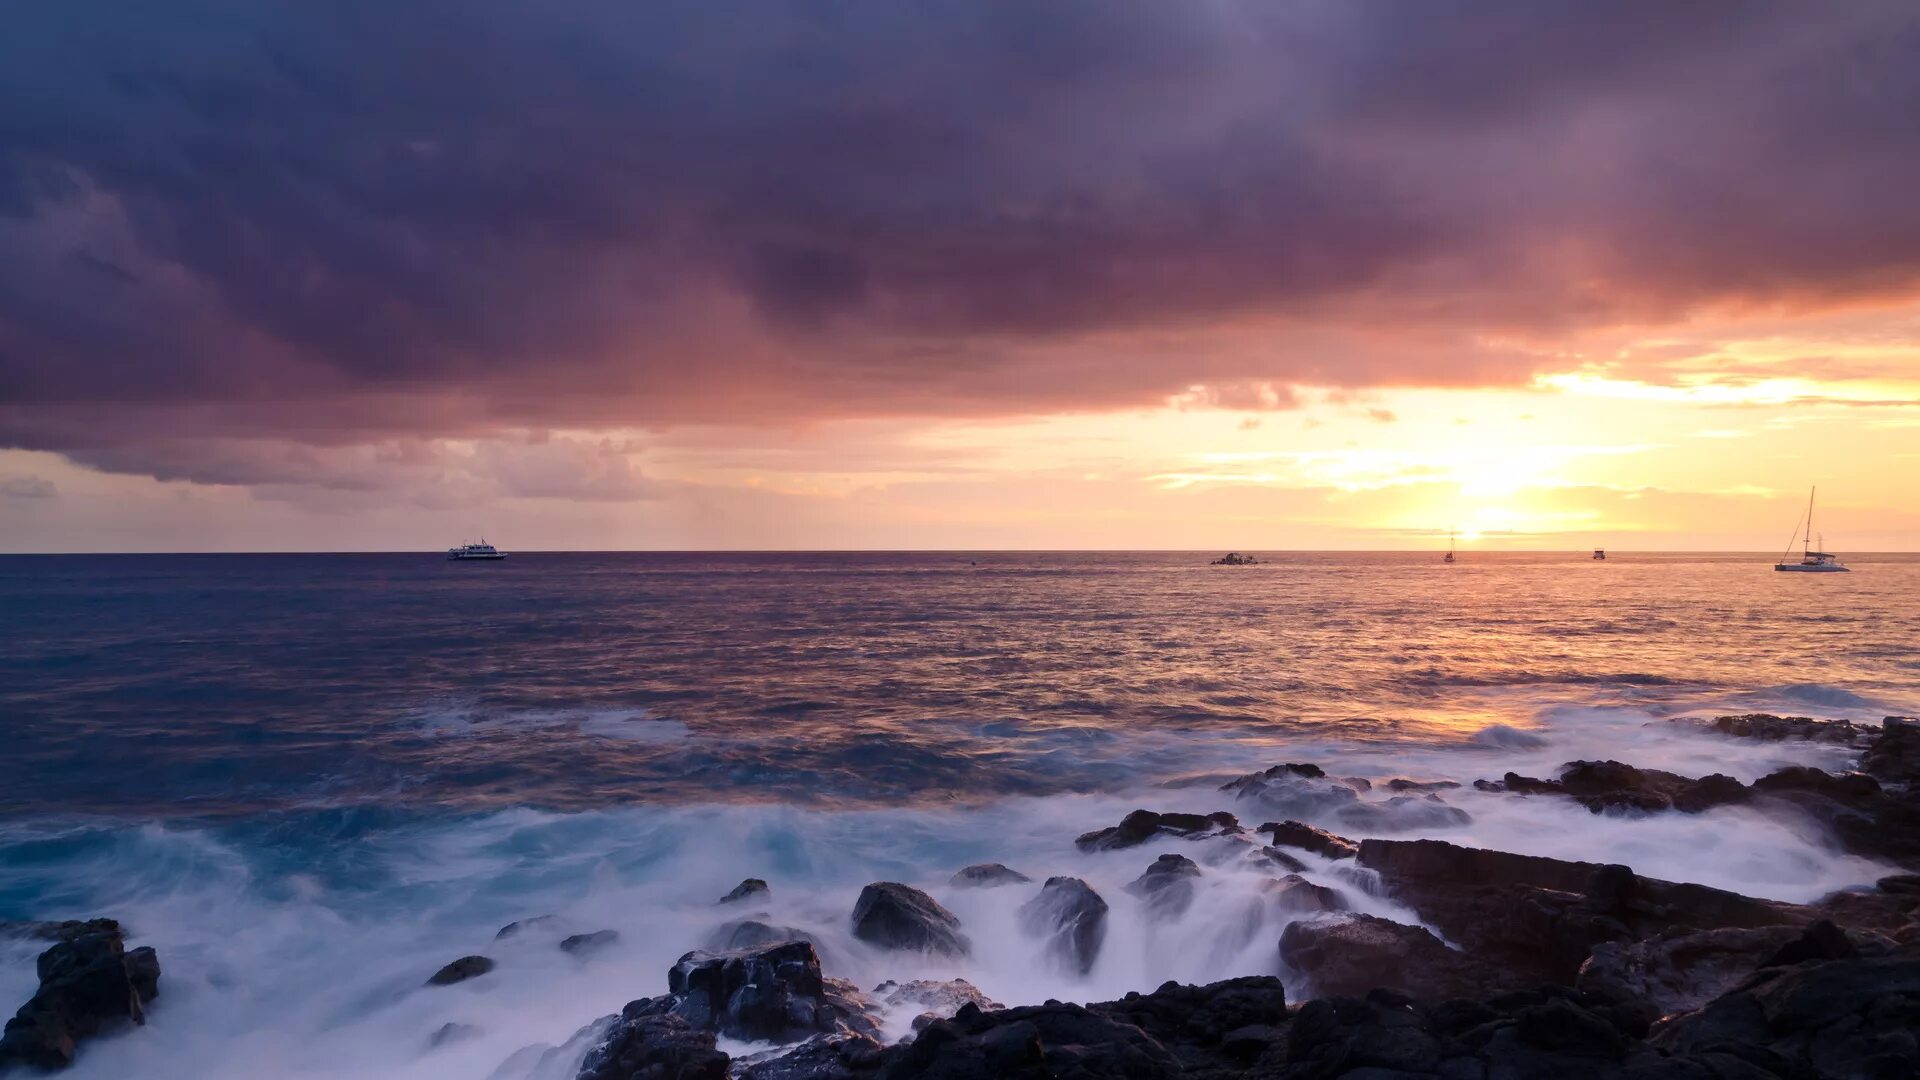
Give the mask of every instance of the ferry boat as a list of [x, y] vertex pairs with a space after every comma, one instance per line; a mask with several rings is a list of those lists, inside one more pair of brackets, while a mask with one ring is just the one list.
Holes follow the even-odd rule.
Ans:
[[[1837, 555], [1813, 549], [1812, 542], [1815, 535], [1812, 528], [1815, 488], [1810, 490], [1809, 503], [1806, 513], [1803, 535], [1803, 556], [1799, 562], [1789, 562], [1786, 554], [1774, 567], [1775, 571], [1821, 573], [1846, 572], [1850, 569], [1838, 561]], [[1822, 536], [1822, 548], [1825, 540]]]
[[467, 543], [447, 550], [447, 558], [451, 561], [494, 561], [507, 559], [507, 554], [498, 550], [482, 538], [478, 543]]

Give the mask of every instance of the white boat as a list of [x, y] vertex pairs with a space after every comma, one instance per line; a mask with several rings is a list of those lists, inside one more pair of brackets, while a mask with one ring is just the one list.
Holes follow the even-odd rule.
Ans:
[[[1819, 573], [1847, 572], [1851, 569], [1840, 563], [1835, 555], [1813, 548], [1814, 533], [1812, 527], [1815, 489], [1810, 489], [1809, 504], [1806, 512], [1805, 527], [1801, 532], [1803, 539], [1803, 556], [1799, 562], [1788, 562], [1789, 555], [1783, 555], [1782, 560], [1774, 566], [1775, 571]], [[1825, 547], [1823, 536], [1821, 546]]]
[[451, 561], [494, 561], [507, 559], [507, 554], [498, 550], [483, 539], [476, 543], [468, 543], [447, 550], [447, 558]]

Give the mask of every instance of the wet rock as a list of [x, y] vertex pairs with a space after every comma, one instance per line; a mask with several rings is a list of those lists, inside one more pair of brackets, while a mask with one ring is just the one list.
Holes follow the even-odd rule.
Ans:
[[15, 1067], [58, 1069], [72, 1063], [79, 1041], [118, 1026], [145, 1023], [145, 1004], [157, 996], [160, 970], [155, 952], [149, 946], [126, 951], [120, 926], [112, 920], [95, 920], [85, 923], [57, 924], [59, 940], [37, 957], [38, 990], [6, 1024], [0, 1039], [0, 1073]]
[[1128, 814], [1119, 825], [1082, 834], [1075, 841], [1077, 847], [1084, 851], [1114, 850], [1134, 846], [1162, 836], [1189, 838], [1210, 834], [1223, 829], [1238, 827], [1238, 819], [1230, 813], [1220, 812], [1209, 815], [1178, 813], [1159, 813], [1142, 809]]
[[1078, 878], [1058, 876], [1047, 879], [1040, 894], [1019, 908], [1023, 927], [1028, 934], [1043, 939], [1048, 957], [1070, 972], [1085, 975], [1093, 967], [1105, 938], [1108, 904], [1087, 883]]
[[1274, 899], [1275, 905], [1282, 913], [1297, 915], [1344, 911], [1350, 907], [1342, 893], [1334, 888], [1314, 883], [1296, 873], [1269, 883], [1263, 883], [1263, 891]]
[[1920, 896], [1920, 874], [1901, 874], [1879, 878], [1875, 887], [1884, 892], [1900, 895]]
[[[1288, 1019], [1285, 990], [1278, 978], [1256, 975], [1197, 986], [1168, 982], [1150, 994], [1130, 993], [1120, 1000], [1088, 1006], [1095, 1013], [1139, 1029], [1174, 1055], [1185, 1070], [1179, 1075], [1190, 1078], [1239, 1076], [1267, 1061], [1276, 1064], [1284, 1046], [1284, 1029]], [[1269, 1076], [1270, 1071], [1256, 1071], [1250, 1075]]]
[[500, 928], [495, 937], [496, 941], [508, 940], [534, 932], [558, 933], [564, 925], [564, 921], [558, 915], [542, 915], [512, 922]]
[[49, 942], [70, 941], [84, 935], [100, 933], [125, 933], [117, 920], [109, 918], [97, 918], [88, 920], [43, 921], [16, 921], [0, 920], [0, 937], [45, 941]]
[[881, 1006], [887, 1008], [917, 1007], [920, 1011], [912, 1023], [913, 1030], [918, 1031], [934, 1020], [950, 1018], [968, 1004], [983, 1010], [995, 1010], [1003, 1007], [985, 995], [966, 979], [912, 980], [904, 983], [884, 982], [871, 992]]
[[1184, 913], [1193, 901], [1196, 889], [1195, 882], [1203, 873], [1193, 860], [1179, 854], [1162, 854], [1137, 878], [1125, 887], [1127, 892], [1144, 900], [1152, 913], [1159, 918], [1175, 918]]
[[887, 1048], [870, 1036], [849, 1032], [816, 1036], [795, 1047], [784, 1047], [735, 1060], [733, 1075], [740, 1080], [852, 1080], [857, 1077], [870, 1077], [885, 1063]]
[[1728, 1061], [1747, 1070], [1716, 1075], [1871, 1078], [1920, 1076], [1920, 952], [1908, 950], [1885, 956], [1810, 962], [1764, 969], [1747, 982], [1699, 1010], [1661, 1023], [1648, 1041], [1675, 1056]]
[[1898, 784], [1920, 786], [1920, 725], [1910, 721], [1900, 723], [1897, 718], [1889, 718], [1862, 756], [1860, 769], [1885, 784]]
[[1387, 781], [1384, 786], [1390, 791], [1400, 794], [1424, 794], [1456, 789], [1462, 786], [1459, 782], [1450, 780], [1418, 781], [1405, 778], [1394, 778]]
[[1306, 979], [1317, 996], [1360, 996], [1378, 988], [1425, 998], [1442, 998], [1479, 994], [1514, 983], [1501, 973], [1445, 945], [1428, 930], [1369, 915], [1355, 913], [1321, 920], [1288, 923], [1279, 941], [1279, 956], [1286, 966]]
[[616, 930], [607, 929], [590, 933], [576, 934], [563, 939], [559, 944], [560, 949], [570, 954], [584, 958], [601, 951], [617, 942], [620, 936]]
[[1335, 860], [1350, 858], [1357, 854], [1358, 846], [1354, 841], [1292, 819], [1283, 822], [1262, 824], [1255, 832], [1271, 833], [1274, 846], [1299, 848]]
[[816, 951], [806, 942], [787, 942], [769, 947], [724, 953], [691, 952], [682, 957], [669, 972], [669, 995], [628, 1006], [637, 1016], [669, 1011], [698, 1029], [741, 1039], [792, 1042], [819, 1034], [847, 1030], [869, 1035], [878, 1033], [864, 998], [851, 984], [823, 977]]
[[1621, 811], [1639, 813], [1657, 812], [1673, 807], [1673, 796], [1691, 782], [1688, 778], [1660, 770], [1645, 770], [1617, 761], [1571, 761], [1564, 768], [1559, 781], [1566, 792], [1594, 812]]
[[1692, 727], [1722, 735], [1766, 741], [1814, 741], [1853, 744], [1866, 737], [1871, 730], [1844, 720], [1819, 720], [1807, 717], [1784, 717], [1771, 714], [1722, 715], [1709, 719], [1694, 717], [1676, 717], [1669, 722], [1677, 726]]
[[1499, 781], [1477, 780], [1473, 786], [1480, 791], [1528, 795], [1567, 795], [1566, 788], [1558, 781], [1523, 776], [1509, 771]]
[[681, 1017], [670, 1013], [623, 1016], [614, 1024], [607, 1039], [587, 1053], [577, 1080], [727, 1080], [730, 1057], [717, 1049], [714, 1033], [697, 1029]]
[[973, 888], [988, 888], [1011, 884], [1031, 883], [1032, 879], [999, 863], [984, 863], [965, 867], [954, 875], [950, 882], [954, 887]]
[[766, 881], [756, 878], [749, 878], [744, 880], [716, 902], [721, 905], [764, 900], [770, 897], [770, 889]]
[[473, 1038], [482, 1033], [482, 1029], [473, 1025], [455, 1022], [449, 1022], [444, 1024], [430, 1035], [428, 1042], [429, 1049], [436, 1049]]
[[706, 951], [719, 952], [735, 951], [790, 941], [805, 941], [820, 950], [820, 943], [815, 936], [800, 928], [769, 923], [760, 919], [743, 919], [726, 922], [710, 934], [705, 944]]
[[1277, 847], [1268, 845], [1249, 853], [1248, 859], [1258, 865], [1271, 870], [1277, 870], [1284, 874], [1304, 872], [1307, 868], [1305, 863]]
[[865, 887], [857, 901], [852, 916], [852, 930], [856, 938], [884, 948], [917, 950], [950, 955], [966, 955], [970, 950], [970, 942], [960, 931], [959, 919], [925, 893], [906, 885], [892, 882], [878, 882]]
[[1080, 1005], [1050, 1003], [986, 1013], [968, 1005], [951, 1019], [930, 1023], [913, 1042], [895, 1051], [879, 1076], [886, 1080], [1054, 1080], [1060, 1078], [1135, 1080], [1172, 1080], [1183, 1075], [1181, 1063], [1165, 1047], [1137, 1027]]
[[496, 965], [492, 959], [483, 955], [469, 955], [448, 963], [432, 975], [427, 981], [427, 985], [442, 986], [456, 984], [485, 974], [493, 970]]
[[1603, 942], [1597, 946], [1579, 971], [1576, 985], [1621, 999], [1645, 1002], [1658, 1016], [1694, 1011], [1738, 986], [1753, 975], [1769, 957], [1801, 936], [1801, 928], [1789, 926], [1673, 932], [1638, 941]]
[[1340, 779], [1330, 778], [1316, 766], [1289, 763], [1237, 778], [1223, 786], [1221, 790], [1232, 793], [1237, 800], [1253, 802], [1266, 814], [1294, 818], [1325, 817], [1358, 802], [1360, 793], [1371, 787], [1368, 782], [1355, 778]]
[[1748, 801], [1752, 794], [1747, 787], [1731, 776], [1715, 773], [1702, 777], [1682, 786], [1672, 797], [1673, 808], [1686, 813], [1701, 813], [1718, 806], [1739, 804]]
[[1602, 942], [1639, 940], [1670, 931], [1808, 924], [1820, 916], [1808, 908], [1759, 899], [1701, 886], [1641, 877], [1627, 868], [1462, 847], [1441, 841], [1368, 839], [1361, 844], [1358, 865], [1376, 871], [1386, 892], [1471, 953], [1528, 979], [1572, 984], [1585, 958]]
[[1832, 774], [1820, 769], [1803, 766], [1791, 766], [1776, 771], [1755, 781], [1753, 787], [1755, 791], [1777, 794], [1784, 792], [1812, 792], [1848, 805], [1870, 804], [1882, 794], [1882, 787], [1872, 776], [1862, 773]]

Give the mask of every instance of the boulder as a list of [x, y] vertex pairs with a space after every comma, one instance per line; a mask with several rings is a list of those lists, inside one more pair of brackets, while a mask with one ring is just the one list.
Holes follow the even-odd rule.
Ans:
[[950, 1017], [969, 1004], [983, 1010], [995, 1010], [1003, 1007], [985, 995], [966, 979], [947, 980], [913, 980], [903, 983], [887, 981], [874, 988], [872, 995], [881, 1007], [889, 1009], [916, 1008], [918, 1012], [911, 1025], [916, 1032], [933, 1021]]
[[1920, 724], [1889, 718], [1862, 756], [1860, 769], [1885, 784], [1920, 786]]
[[852, 916], [852, 932], [856, 938], [883, 948], [916, 950], [964, 957], [970, 950], [970, 942], [960, 931], [959, 919], [928, 895], [907, 885], [893, 882], [878, 882], [865, 887], [857, 900]]
[[760, 919], [751, 918], [728, 921], [714, 930], [709, 936], [704, 947], [710, 952], [727, 952], [791, 941], [805, 941], [820, 950], [821, 943], [810, 933], [800, 928], [769, 923]]
[[1448, 780], [1418, 781], [1405, 778], [1394, 778], [1387, 781], [1384, 786], [1389, 790], [1398, 794], [1425, 794], [1460, 788], [1462, 785], [1458, 781]]
[[1359, 850], [1355, 842], [1327, 831], [1293, 820], [1263, 824], [1256, 829], [1256, 833], [1271, 833], [1273, 846], [1299, 848], [1334, 860], [1352, 858]]
[[872, 1077], [885, 1062], [888, 1048], [872, 1037], [850, 1031], [816, 1036], [796, 1046], [782, 1047], [734, 1059], [732, 1075], [739, 1080], [854, 1080], [861, 1077]]
[[1643, 940], [1599, 943], [1578, 973], [1577, 984], [1580, 988], [1606, 993], [1618, 999], [1644, 1001], [1656, 1015], [1671, 1015], [1695, 1010], [1738, 986], [1753, 975], [1769, 957], [1801, 936], [1801, 929], [1790, 926], [1668, 932]]
[[1195, 882], [1202, 874], [1200, 867], [1192, 860], [1182, 855], [1169, 853], [1160, 855], [1139, 877], [1125, 887], [1128, 893], [1144, 900], [1151, 913], [1160, 918], [1176, 918], [1184, 913], [1193, 901], [1196, 889]]
[[1369, 789], [1371, 784], [1359, 778], [1329, 778], [1318, 766], [1289, 763], [1240, 777], [1225, 784], [1220, 790], [1232, 793], [1236, 799], [1256, 804], [1264, 814], [1294, 818], [1316, 818], [1331, 815], [1358, 802], [1360, 793]]
[[1600, 761], [1574, 761], [1564, 766], [1559, 781], [1566, 792], [1594, 812], [1620, 811], [1640, 813], [1658, 812], [1673, 807], [1673, 796], [1690, 783], [1689, 778], [1659, 770], [1645, 770], [1614, 760]]
[[1306, 864], [1296, 857], [1272, 845], [1267, 845], [1256, 849], [1248, 853], [1247, 858], [1253, 864], [1270, 871], [1277, 871], [1283, 874], [1301, 873], [1307, 870]]
[[571, 935], [560, 941], [559, 948], [567, 953], [584, 958], [599, 952], [617, 942], [620, 936], [616, 930], [607, 929], [588, 933]]
[[1084, 1006], [1050, 1002], [1041, 1005], [986, 1012], [972, 1006], [963, 1007], [953, 1018], [929, 1023], [912, 1042], [894, 1052], [878, 1076], [883, 1080], [1052, 1080], [1071, 1077], [1092, 1080], [1173, 1080], [1186, 1074], [1181, 1064], [1167, 1048], [1135, 1026]]
[[1259, 1067], [1265, 1062], [1276, 1062], [1284, 1048], [1284, 1030], [1288, 1020], [1285, 991], [1279, 979], [1269, 976], [1250, 976], [1199, 986], [1167, 982], [1151, 993], [1130, 993], [1120, 1000], [1088, 1006], [1095, 1013], [1138, 1029], [1173, 1054], [1183, 1064], [1182, 1076], [1192, 1078], [1272, 1075]]
[[989, 888], [1003, 885], [1031, 883], [1032, 879], [999, 863], [985, 863], [968, 866], [955, 873], [950, 883], [955, 887], [970, 888]]
[[1220, 830], [1238, 827], [1238, 819], [1230, 813], [1220, 812], [1209, 815], [1178, 813], [1159, 813], [1142, 809], [1128, 814], [1119, 825], [1082, 834], [1075, 841], [1077, 847], [1084, 851], [1112, 850], [1135, 846], [1161, 836], [1190, 838], [1211, 834]]
[[0, 1073], [16, 1067], [55, 1069], [71, 1065], [80, 1040], [126, 1024], [145, 1024], [145, 1005], [157, 996], [160, 970], [155, 952], [149, 946], [126, 951], [120, 925], [112, 920], [95, 920], [85, 923], [56, 924], [58, 940], [37, 957], [38, 990], [6, 1024], [0, 1039]]
[[1697, 779], [1680, 787], [1672, 796], [1672, 803], [1675, 809], [1685, 813], [1701, 813], [1718, 806], [1739, 804], [1749, 800], [1753, 792], [1731, 776], [1715, 773]]
[[495, 937], [497, 942], [522, 936], [535, 931], [550, 933], [560, 933], [565, 924], [558, 915], [543, 915], [515, 921], [500, 928]]
[[1400, 795], [1377, 801], [1362, 800], [1335, 810], [1333, 816], [1342, 827], [1376, 834], [1460, 827], [1471, 823], [1471, 816], [1465, 811], [1448, 804], [1436, 794], [1422, 796]]
[[99, 933], [125, 933], [118, 921], [110, 918], [97, 918], [88, 920], [40, 921], [20, 921], [0, 920], [0, 937], [54, 942], [69, 941], [84, 935]]
[[873, 1036], [878, 1030], [868, 1014], [870, 1004], [848, 983], [823, 977], [816, 951], [807, 942], [791, 941], [764, 948], [721, 953], [691, 952], [682, 957], [669, 972], [669, 993], [634, 1011], [645, 1015], [670, 1011], [698, 1030], [716, 1032], [738, 1039], [789, 1042], [846, 1029]]
[[1508, 771], [1500, 781], [1476, 780], [1473, 787], [1484, 792], [1507, 793], [1526, 795], [1563, 795], [1568, 792], [1559, 781], [1527, 777]]
[[1275, 906], [1282, 914], [1299, 915], [1349, 910], [1350, 906], [1339, 889], [1314, 883], [1297, 874], [1291, 875], [1262, 884], [1262, 891], [1273, 898]]
[[1475, 995], [1515, 983], [1503, 974], [1444, 944], [1428, 930], [1369, 915], [1352, 913], [1326, 919], [1294, 921], [1286, 926], [1279, 941], [1279, 955], [1286, 967], [1304, 978], [1317, 996], [1359, 996], [1381, 988], [1427, 999]]
[[448, 963], [427, 979], [427, 985], [440, 986], [456, 984], [485, 974], [493, 970], [497, 964], [492, 959], [483, 955], [468, 955]]
[[1078, 878], [1059, 876], [1048, 879], [1039, 894], [1019, 908], [1023, 927], [1028, 934], [1042, 939], [1047, 957], [1068, 971], [1084, 975], [1093, 967], [1105, 938], [1108, 904], [1086, 882]]
[[757, 902], [770, 897], [770, 889], [766, 881], [756, 878], [749, 878], [744, 880], [716, 902], [721, 905], [740, 903], [751, 900]]
[[1752, 786], [1755, 791], [1776, 794], [1784, 792], [1813, 792], [1847, 805], [1872, 804], [1882, 793], [1881, 783], [1865, 773], [1832, 774], [1820, 769], [1806, 766], [1789, 766], [1757, 779]]
[[714, 1033], [696, 1029], [683, 1018], [671, 1013], [623, 1015], [612, 1023], [607, 1039], [587, 1052], [577, 1080], [727, 1080], [730, 1057], [717, 1049]]
[[1814, 741], [1853, 744], [1868, 736], [1870, 730], [1845, 720], [1819, 720], [1807, 717], [1784, 717], [1771, 714], [1721, 715], [1710, 719], [1695, 717], [1676, 717], [1669, 722], [1675, 725], [1694, 728], [1731, 737], [1749, 738], [1759, 741]]

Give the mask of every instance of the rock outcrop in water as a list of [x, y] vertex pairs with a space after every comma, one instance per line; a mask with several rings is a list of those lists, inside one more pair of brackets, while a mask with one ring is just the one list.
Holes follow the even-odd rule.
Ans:
[[1075, 974], [1086, 975], [1093, 967], [1105, 938], [1109, 907], [1103, 898], [1084, 881], [1078, 878], [1059, 876], [1049, 878], [1038, 895], [1021, 906], [1019, 911], [1023, 926], [1028, 934], [1042, 941], [1045, 953], [1055, 963]]
[[760, 901], [771, 897], [770, 889], [766, 881], [756, 878], [746, 878], [716, 902], [721, 905], [740, 903], [751, 900]]
[[1119, 825], [1082, 834], [1074, 843], [1083, 851], [1097, 851], [1127, 848], [1161, 837], [1189, 839], [1240, 828], [1235, 815], [1223, 812], [1206, 815], [1182, 813], [1161, 813], [1140, 809], [1128, 814]]
[[488, 957], [478, 954], [461, 957], [445, 965], [428, 978], [427, 985], [438, 986], [452, 985], [478, 977], [492, 971], [496, 965], [495, 961]]
[[1142, 899], [1151, 913], [1160, 918], [1177, 918], [1191, 906], [1195, 895], [1197, 879], [1203, 875], [1200, 867], [1192, 860], [1180, 854], [1168, 853], [1161, 855], [1137, 878], [1126, 886], [1127, 892]]
[[33, 924], [32, 935], [57, 940], [37, 958], [38, 991], [6, 1024], [0, 1038], [0, 1073], [20, 1068], [57, 1069], [71, 1065], [81, 1040], [126, 1024], [141, 1025], [146, 1022], [145, 1005], [157, 996], [160, 969], [155, 951], [149, 946], [126, 951], [122, 929], [113, 919], [100, 919], [81, 923]]
[[1262, 824], [1255, 832], [1271, 834], [1272, 844], [1281, 847], [1293, 847], [1336, 860], [1354, 857], [1358, 851], [1358, 844], [1346, 838], [1293, 820]]
[[990, 888], [1005, 885], [1030, 883], [1033, 879], [1000, 863], [985, 863], [968, 866], [955, 873], [950, 883], [955, 887], [968, 888]]
[[961, 932], [959, 919], [926, 893], [901, 883], [879, 882], [865, 886], [857, 901], [852, 916], [852, 930], [856, 938], [884, 948], [916, 950], [949, 955], [966, 955], [970, 950], [970, 942]]

